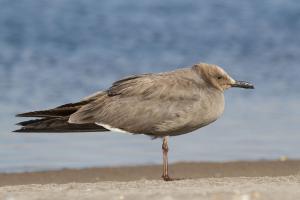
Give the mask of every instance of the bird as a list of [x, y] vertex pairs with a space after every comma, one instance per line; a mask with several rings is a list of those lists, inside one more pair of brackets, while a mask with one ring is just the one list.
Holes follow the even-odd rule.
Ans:
[[215, 64], [198, 63], [189, 67], [181, 68], [166, 72], [158, 73], [152, 73], [128, 76], [113, 83], [111, 87], [106, 90], [99, 91], [77, 102], [65, 104], [54, 108], [17, 114], [16, 117], [31, 117], [35, 119], [20, 122], [21, 129], [13, 131], [22, 133], [35, 132], [43, 133], [56, 132], [100, 132], [111, 131], [135, 134], [142, 134], [147, 135], [153, 138], [162, 138], [163, 167], [162, 179], [166, 181], [176, 180], [169, 175], [168, 158], [169, 145], [168, 144], [169, 136], [176, 136], [188, 133], [203, 127], [217, 120], [223, 114], [225, 105], [224, 100], [224, 91], [230, 88], [235, 87], [249, 89], [254, 89], [254, 85], [248, 82], [235, 80], [228, 75], [225, 70]]

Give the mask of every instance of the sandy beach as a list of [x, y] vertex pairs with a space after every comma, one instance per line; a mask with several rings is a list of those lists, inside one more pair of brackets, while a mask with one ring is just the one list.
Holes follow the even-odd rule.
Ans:
[[242, 200], [259, 199], [300, 199], [300, 161], [294, 160], [286, 161], [269, 161], [213, 163], [209, 162], [197, 163], [176, 163], [171, 165], [171, 173], [182, 180], [171, 182], [164, 182], [159, 179], [161, 171], [161, 166], [155, 165], [124, 167], [91, 168], [89, 169], [65, 169], [57, 171], [22, 173], [0, 174], [0, 199], [9, 200], [50, 199], [85, 199], [89, 200], [98, 199], [174, 199], [238, 199]]

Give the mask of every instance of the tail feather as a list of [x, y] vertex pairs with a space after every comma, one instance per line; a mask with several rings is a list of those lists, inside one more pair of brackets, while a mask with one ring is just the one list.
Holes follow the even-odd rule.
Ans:
[[[62, 105], [52, 109], [22, 113], [15, 116], [20, 117], [36, 117], [40, 119], [27, 120], [20, 122], [17, 125], [23, 126], [19, 129], [13, 132], [43, 132], [47, 133], [52, 132], [96, 132], [109, 131], [106, 129], [98, 125], [92, 123], [80, 124], [74, 124], [68, 122], [70, 115], [76, 112], [80, 108], [85, 105], [95, 100], [96, 96], [92, 96], [92, 97], [82, 101], [75, 103], [71, 103]], [[100, 92], [97, 96], [102, 95]]]
[[68, 123], [68, 117], [63, 117], [59, 118], [46, 118], [34, 120], [25, 121], [20, 123], [23, 127], [19, 129], [14, 131], [15, 132], [43, 132], [47, 133], [54, 132], [98, 132], [108, 131], [108, 130], [102, 127], [95, 124], [90, 123], [88, 124], [72, 124]]
[[36, 119], [24, 121], [18, 123], [15, 125], [23, 126], [27, 126], [31, 124], [34, 124], [35, 123], [44, 121], [49, 119], [51, 118], [43, 118], [41, 119]]
[[42, 110], [29, 112], [17, 114], [16, 116], [19, 117], [54, 117], [67, 116], [72, 114], [78, 110], [81, 107], [92, 101], [93, 100], [86, 100], [81, 102], [65, 104], [52, 109], [46, 110]]
[[78, 108], [65, 108], [63, 109], [54, 109], [46, 110], [36, 111], [28, 112], [15, 115], [18, 117], [54, 117], [67, 116], [72, 114], [77, 111]]

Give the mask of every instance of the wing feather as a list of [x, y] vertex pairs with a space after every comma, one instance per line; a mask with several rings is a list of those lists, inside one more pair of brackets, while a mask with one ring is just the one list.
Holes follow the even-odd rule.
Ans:
[[76, 112], [70, 116], [69, 123], [93, 123], [106, 124], [112, 127], [127, 131], [133, 133], [142, 133], [152, 135], [167, 133], [169, 127], [163, 126], [167, 130], [162, 130], [162, 124], [166, 121], [172, 121], [177, 120], [178, 129], [188, 122], [177, 119], [188, 111], [192, 108], [192, 104], [199, 99], [199, 77], [189, 69], [185, 69], [167, 73], [153, 74], [147, 74], [136, 76], [126, 78], [116, 82], [107, 90], [107, 94], [100, 97], [96, 100], [82, 107]]

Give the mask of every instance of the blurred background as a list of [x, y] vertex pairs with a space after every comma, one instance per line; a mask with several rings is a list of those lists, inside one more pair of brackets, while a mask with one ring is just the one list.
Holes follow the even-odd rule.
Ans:
[[154, 0], [150, 1], [130, 0], [38, 0], [0, 0], [0, 172], [15, 172], [65, 168], [146, 164], [161, 163], [161, 140], [152, 140], [146, 136], [135, 136], [113, 133], [43, 134], [14, 134], [10, 132], [17, 128], [14, 124], [21, 120], [14, 117], [16, 113], [39, 109], [50, 108], [57, 105], [76, 101], [92, 93], [109, 87], [114, 80], [136, 73], [157, 72], [165, 71], [191, 65], [198, 62], [205, 62], [221, 65], [235, 79], [252, 81], [256, 87], [254, 91], [233, 89], [226, 92], [226, 108], [223, 117], [214, 124], [189, 134], [170, 139], [170, 161], [220, 161], [274, 159], [284, 156], [295, 159], [300, 159], [299, 143], [300, 139], [299, 125], [300, 107], [300, 65], [300, 3], [296, 0], [258, 0], [246, 1], [234, 0], [230, 1], [216, 0]]

